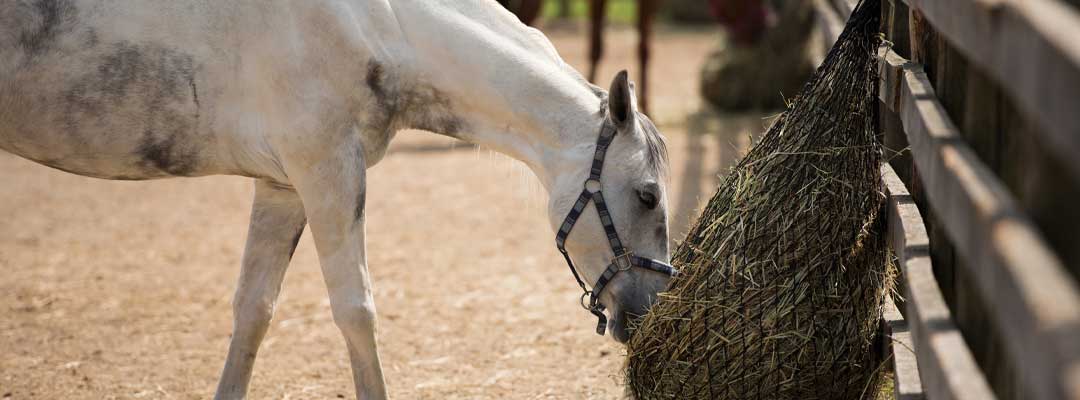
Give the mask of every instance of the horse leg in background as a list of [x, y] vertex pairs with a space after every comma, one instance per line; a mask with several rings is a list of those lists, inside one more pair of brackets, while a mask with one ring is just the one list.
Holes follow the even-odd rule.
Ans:
[[234, 315], [234, 325], [227, 358], [215, 397], [219, 400], [245, 398], [258, 348], [269, 326], [284, 275], [306, 222], [303, 206], [298, 195], [294, 191], [276, 187], [264, 181], [257, 181], [240, 276], [233, 301]]
[[639, 101], [642, 112], [647, 114], [649, 110], [649, 92], [648, 67], [650, 56], [650, 51], [653, 23], [656, 10], [656, 0], [639, 0], [638, 5], [638, 18], [639, 44], [638, 48], [640, 75], [640, 84], [641, 88]]
[[315, 241], [324, 279], [328, 292], [334, 321], [343, 334], [349, 352], [357, 396], [361, 400], [381, 400], [387, 397], [376, 341], [376, 312], [367, 265], [365, 235], [366, 166], [361, 135], [350, 125], [339, 134], [331, 135], [324, 146], [311, 146], [297, 150], [303, 154], [288, 154], [283, 157], [285, 170], [303, 201], [310, 228]]
[[537, 18], [539, 17], [543, 4], [543, 0], [498, 0], [498, 3], [516, 15], [520, 21], [527, 25], [532, 26]]
[[521, 0], [519, 6], [520, 8], [517, 12], [519, 17], [525, 25], [533, 26], [542, 11], [543, 0]]
[[599, 62], [603, 56], [604, 48], [604, 34], [607, 0], [591, 0], [590, 7], [590, 26], [591, 28], [589, 57], [590, 65], [588, 76], [589, 81], [595, 83]]

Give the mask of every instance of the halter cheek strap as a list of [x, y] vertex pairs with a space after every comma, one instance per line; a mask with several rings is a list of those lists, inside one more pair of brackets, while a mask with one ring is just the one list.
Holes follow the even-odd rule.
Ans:
[[[619, 272], [628, 270], [632, 267], [638, 267], [672, 276], [677, 275], [677, 270], [668, 264], [657, 260], [635, 256], [628, 248], [624, 247], [618, 236], [615, 226], [601, 190], [601, 176], [607, 150], [614, 139], [617, 129], [609, 121], [605, 121], [600, 132], [589, 176], [585, 181], [583, 191], [561, 225], [556, 237], [557, 248], [564, 257], [571, 272], [584, 293], [581, 298], [581, 306], [599, 318], [596, 331], [600, 336], [606, 332], [607, 318], [604, 312], [605, 308], [598, 300], [605, 287]], [[591, 291], [586, 285], [565, 248], [565, 242], [582, 213], [590, 202], [594, 203], [613, 254], [612, 261], [593, 285]]]

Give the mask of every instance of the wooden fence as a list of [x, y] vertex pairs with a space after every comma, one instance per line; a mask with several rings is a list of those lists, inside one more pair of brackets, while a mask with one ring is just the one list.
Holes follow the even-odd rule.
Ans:
[[[900, 265], [902, 294], [886, 312], [884, 349], [891, 353], [896, 399], [953, 399], [1080, 400], [1080, 152], [1080, 12], [1077, 3], [1060, 0], [883, 0], [882, 32], [891, 45], [881, 51], [880, 120], [890, 163], [882, 168], [888, 192], [889, 241]], [[856, 0], [814, 0], [828, 44], [835, 40]]]

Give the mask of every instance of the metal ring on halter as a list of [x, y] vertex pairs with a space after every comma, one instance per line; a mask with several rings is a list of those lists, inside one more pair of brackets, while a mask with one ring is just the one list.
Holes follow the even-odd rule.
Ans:
[[597, 179], [590, 178], [585, 181], [584, 185], [584, 189], [591, 194], [596, 193], [600, 191], [602, 186], [601, 182]]
[[592, 309], [591, 305], [586, 303], [586, 298], [590, 298], [590, 304], [591, 302], [591, 296], [593, 292], [591, 291], [585, 291], [582, 295], [580, 299], [580, 303], [583, 308], [587, 310], [591, 310]]

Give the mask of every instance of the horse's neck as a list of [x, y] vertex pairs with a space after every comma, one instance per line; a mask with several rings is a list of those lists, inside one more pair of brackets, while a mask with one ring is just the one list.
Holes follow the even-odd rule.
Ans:
[[575, 92], [553, 83], [551, 79], [536, 79], [536, 74], [509, 74], [514, 81], [498, 81], [496, 77], [479, 78], [475, 90], [467, 90], [463, 93], [476, 93], [486, 89], [493, 94], [482, 99], [464, 97], [461, 110], [469, 128], [458, 134], [461, 139], [490, 148], [520, 160], [530, 167], [546, 187], [550, 188], [555, 178], [589, 165], [587, 158], [593, 154], [582, 149], [595, 143], [602, 119], [599, 99], [590, 92]]
[[567, 163], [586, 165], [580, 158], [582, 145], [593, 143], [602, 120], [600, 99], [597, 92], [575, 71], [562, 62], [551, 44], [538, 32], [524, 26], [511, 14], [491, 3], [475, 0], [434, 1], [403, 0], [393, 3], [394, 12], [412, 51], [410, 63], [422, 79], [429, 82], [451, 99], [455, 114], [464, 121], [462, 132], [456, 133], [459, 138], [502, 152], [527, 164], [548, 188], [565, 171]]

